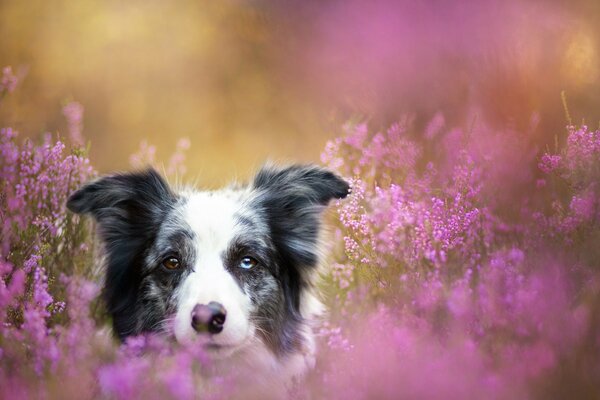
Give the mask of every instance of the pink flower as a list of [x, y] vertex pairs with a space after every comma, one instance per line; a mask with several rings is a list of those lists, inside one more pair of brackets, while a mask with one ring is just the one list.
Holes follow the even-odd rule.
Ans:
[[18, 83], [18, 78], [13, 72], [11, 66], [7, 66], [2, 69], [2, 75], [0, 78], [0, 95], [5, 91], [10, 93], [14, 91]]
[[545, 153], [542, 157], [538, 165], [538, 166], [543, 172], [548, 174], [552, 172], [558, 168], [560, 164], [561, 159], [561, 155], [552, 155]]
[[78, 146], [84, 145], [84, 140], [82, 135], [84, 107], [80, 103], [73, 101], [64, 106], [62, 111], [67, 120], [69, 133], [72, 143]]

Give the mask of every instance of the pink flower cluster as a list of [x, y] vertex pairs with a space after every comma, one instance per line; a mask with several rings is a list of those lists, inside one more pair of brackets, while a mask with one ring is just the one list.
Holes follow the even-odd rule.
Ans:
[[551, 177], [552, 189], [561, 194], [552, 198], [551, 207], [553, 212], [549, 213], [538, 212], [534, 213], [535, 220], [543, 229], [545, 236], [552, 237], [572, 247], [582, 242], [593, 241], [593, 234], [600, 220], [600, 172], [599, 168], [600, 150], [600, 130], [592, 131], [586, 126], [578, 128], [567, 126], [568, 135], [565, 148], [554, 154], [545, 153], [541, 158], [540, 167], [544, 172], [549, 173], [548, 169], [541, 167], [545, 160], [560, 160], [553, 164]]
[[49, 134], [44, 135], [41, 145], [36, 145], [29, 139], [18, 145], [17, 133], [10, 128], [1, 128], [0, 133], [0, 219], [1, 223], [0, 248], [0, 351], [3, 365], [19, 366], [11, 370], [2, 367], [0, 381], [17, 379], [27, 375], [29, 370], [39, 376], [55, 371], [61, 356], [57, 322], [63, 318], [66, 303], [60, 294], [65, 288], [55, 282], [61, 273], [73, 273], [75, 267], [72, 263], [85, 257], [80, 247], [88, 240], [83, 223], [66, 211], [65, 197], [90, 177], [93, 172], [86, 157], [77, 150], [65, 155], [65, 145], [59, 141], [53, 142]]
[[6, 94], [6, 93], [10, 93], [14, 91], [17, 85], [19, 80], [17, 76], [13, 72], [11, 66], [7, 66], [2, 69], [2, 75], [0, 78], [0, 97]]
[[129, 162], [131, 166], [138, 169], [153, 166], [164, 172], [168, 178], [173, 178], [176, 182], [188, 171], [185, 164], [186, 158], [186, 151], [190, 148], [191, 144], [189, 138], [180, 138], [177, 142], [175, 152], [170, 156], [168, 164], [165, 166], [161, 166], [157, 161], [156, 150], [156, 146], [150, 144], [145, 140], [140, 143], [140, 147], [138, 151], [130, 156]]
[[[458, 129], [446, 129], [442, 115], [437, 114], [421, 134], [415, 133], [408, 118], [386, 131], [370, 133], [366, 124], [344, 126], [345, 134], [327, 144], [321, 160], [352, 181], [352, 197], [338, 205], [339, 226], [336, 235], [343, 241], [331, 269], [332, 289], [338, 293], [332, 312], [336, 343], [344, 337], [346, 351], [330, 351], [314, 378], [315, 396], [346, 398], [503, 398], [541, 397], [578, 386], [582, 395], [597, 396], [600, 392], [592, 383], [600, 379], [599, 330], [592, 313], [600, 306], [598, 263], [600, 256], [594, 241], [600, 234], [597, 182], [600, 178], [600, 152], [597, 144], [600, 133], [569, 127], [566, 147], [558, 154], [543, 154], [537, 167], [554, 184], [537, 187], [531, 149], [516, 148], [512, 130], [499, 134], [486, 127], [475, 127], [480, 135], [475, 139]], [[526, 182], [528, 188], [510, 203], [501, 197], [503, 192]], [[520, 171], [497, 164], [511, 162], [509, 148], [521, 155]], [[581, 359], [582, 353], [597, 355]]]
[[62, 110], [64, 115], [67, 120], [68, 128], [69, 135], [72, 143], [78, 146], [83, 146], [84, 144], [82, 133], [83, 125], [83, 120], [84, 106], [77, 102], [73, 101], [65, 105]]

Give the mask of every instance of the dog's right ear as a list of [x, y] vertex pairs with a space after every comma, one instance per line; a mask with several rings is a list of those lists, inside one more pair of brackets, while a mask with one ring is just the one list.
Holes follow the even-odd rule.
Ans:
[[171, 190], [163, 178], [152, 168], [141, 172], [121, 174], [104, 177], [86, 184], [70, 196], [67, 203], [68, 209], [79, 214], [90, 214], [98, 223], [98, 232], [106, 247], [107, 259], [104, 293], [107, 309], [113, 318], [113, 329], [121, 339], [135, 332], [136, 322], [130, 318], [128, 310], [136, 306], [140, 277], [139, 271], [142, 267], [140, 262], [148, 245], [156, 235], [166, 215], [177, 201], [177, 197]]
[[101, 233], [105, 240], [111, 241], [114, 235], [123, 235], [123, 233], [130, 233], [136, 228], [147, 229], [151, 231], [175, 202], [177, 198], [163, 178], [153, 169], [140, 172], [113, 175], [101, 178], [86, 184], [71, 195], [67, 202], [67, 208], [73, 212], [80, 214], [90, 214], [99, 224]]

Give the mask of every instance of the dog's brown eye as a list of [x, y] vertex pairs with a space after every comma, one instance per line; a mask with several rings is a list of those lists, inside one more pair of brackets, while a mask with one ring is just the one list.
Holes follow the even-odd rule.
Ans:
[[170, 270], [174, 270], [179, 268], [180, 267], [180, 263], [178, 259], [174, 257], [170, 257], [166, 259], [165, 259], [162, 264], [164, 267]]
[[258, 261], [251, 257], [248, 256], [244, 257], [240, 260], [239, 267], [243, 269], [250, 269], [254, 267], [258, 264]]

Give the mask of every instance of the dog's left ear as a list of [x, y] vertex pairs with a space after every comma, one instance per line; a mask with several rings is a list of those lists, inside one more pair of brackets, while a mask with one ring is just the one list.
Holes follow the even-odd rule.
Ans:
[[256, 192], [255, 201], [269, 225], [272, 238], [285, 258], [297, 266], [311, 266], [316, 264], [318, 260], [317, 244], [320, 227], [321, 213], [331, 200], [345, 198], [349, 192], [349, 185], [345, 180], [326, 169], [311, 165], [294, 165], [286, 168], [279, 168], [271, 166], [265, 167], [256, 175], [252, 187]]
[[289, 167], [281, 168], [270, 166], [263, 167], [255, 177], [253, 185], [254, 189], [263, 189], [278, 192], [299, 202], [307, 202], [316, 205], [327, 205], [331, 199], [341, 199], [346, 197], [349, 192], [349, 184], [344, 180], [329, 170], [312, 165], [294, 165]]

